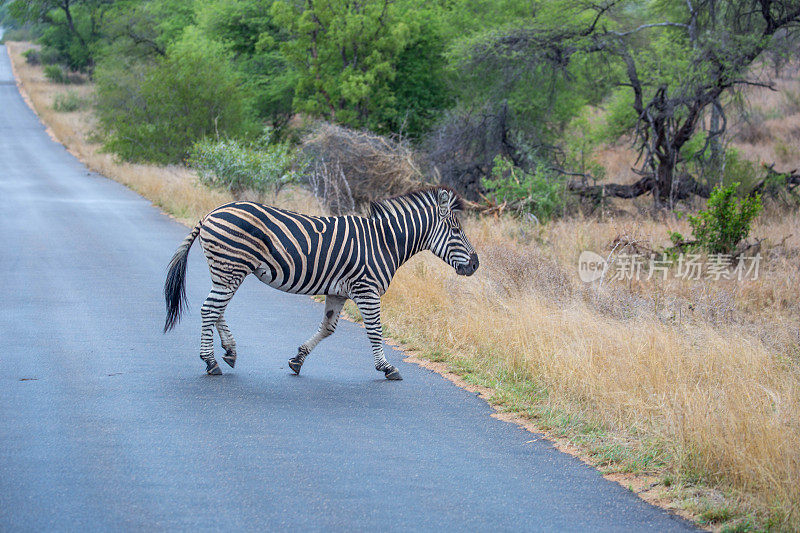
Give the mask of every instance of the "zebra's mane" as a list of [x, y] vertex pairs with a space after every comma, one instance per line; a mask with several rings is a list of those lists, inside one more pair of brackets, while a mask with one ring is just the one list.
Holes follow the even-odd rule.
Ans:
[[[421, 189], [370, 203], [370, 218], [378, 218], [391, 211], [394, 206], [401, 205], [408, 205], [401, 200], [418, 200], [427, 205], [436, 206], [438, 201], [438, 192], [441, 190], [452, 192], [451, 209], [457, 211], [462, 211], [464, 208], [464, 203], [461, 197], [456, 191], [449, 187], [445, 186], [434, 186]], [[411, 202], [412, 206], [416, 202]]]

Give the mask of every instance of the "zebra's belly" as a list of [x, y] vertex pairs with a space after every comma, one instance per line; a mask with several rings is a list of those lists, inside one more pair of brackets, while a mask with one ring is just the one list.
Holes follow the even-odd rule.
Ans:
[[290, 280], [285, 282], [282, 279], [273, 277], [271, 270], [263, 265], [253, 271], [253, 273], [259, 280], [273, 288], [289, 293], [313, 295], [331, 295], [346, 296], [349, 294], [347, 284], [339, 280], [328, 280], [324, 281], [320, 280], [305, 285], [299, 284], [294, 286]]

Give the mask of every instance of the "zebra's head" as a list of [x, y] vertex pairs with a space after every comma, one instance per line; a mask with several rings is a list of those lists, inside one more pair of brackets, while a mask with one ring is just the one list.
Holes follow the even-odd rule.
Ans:
[[478, 257], [471, 244], [462, 230], [458, 215], [463, 207], [461, 198], [451, 190], [443, 188], [438, 188], [433, 191], [436, 199], [436, 209], [435, 224], [430, 239], [429, 250], [454, 268], [457, 274], [469, 276], [475, 273], [479, 265]]

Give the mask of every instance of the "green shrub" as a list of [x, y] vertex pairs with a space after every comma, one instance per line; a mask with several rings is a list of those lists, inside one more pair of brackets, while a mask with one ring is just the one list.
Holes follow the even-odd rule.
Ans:
[[[52, 56], [59, 63], [73, 71], [87, 72], [93, 62], [90, 48], [95, 37], [91, 36], [91, 30], [87, 27], [82, 28], [76, 27], [77, 31], [83, 34], [84, 38], [79, 37], [77, 33], [69, 28], [67, 24], [58, 24], [54, 25], [47, 25], [43, 30], [38, 42], [42, 44], [42, 52]], [[79, 27], [90, 21], [85, 19], [81, 21], [75, 20]]]
[[53, 109], [58, 112], [73, 112], [81, 109], [88, 103], [74, 91], [69, 91], [65, 93], [58, 93], [54, 98], [53, 105]]
[[39, 50], [35, 49], [30, 49], [22, 53], [22, 55], [25, 59], [27, 64], [35, 66], [41, 64], [41, 60]]
[[106, 149], [116, 153], [123, 159], [133, 161], [148, 161], [165, 164], [181, 162], [198, 139], [217, 134], [235, 137], [251, 134], [253, 130], [248, 97], [241, 88], [240, 78], [231, 65], [229, 56], [222, 45], [203, 36], [193, 27], [188, 27], [179, 39], [168, 48], [166, 56], [153, 62], [135, 61], [124, 63], [115, 58], [100, 63], [95, 69], [96, 91], [96, 109]]
[[61, 60], [61, 56], [58, 50], [46, 46], [41, 48], [38, 52], [39, 60], [42, 65], [54, 65], [59, 64]]
[[45, 77], [53, 83], [66, 84], [70, 82], [69, 78], [62, 67], [58, 65], [48, 65], [44, 67], [44, 71]]
[[673, 246], [677, 246], [684, 242], [684, 237], [681, 233], [677, 232], [670, 232], [668, 236], [673, 245]]
[[710, 150], [706, 143], [706, 132], [698, 132], [681, 148], [681, 157], [685, 163], [687, 172], [694, 176], [702, 176], [704, 182], [710, 185], [718, 185], [727, 186], [734, 183], [738, 184], [737, 193], [740, 197], [746, 195], [765, 177], [763, 167], [759, 164], [745, 158], [740, 151], [732, 147], [725, 148], [724, 155], [724, 168], [711, 168]]
[[764, 175], [763, 167], [759, 164], [743, 157], [737, 149], [729, 148], [725, 153], [725, 168], [723, 176], [723, 185], [730, 185], [735, 183], [737, 186], [737, 195], [742, 196], [748, 194], [763, 179]]
[[484, 177], [481, 184], [489, 194], [497, 203], [506, 202], [508, 206], [519, 213], [529, 213], [535, 216], [540, 222], [544, 223], [553, 218], [564, 205], [564, 189], [560, 179], [543, 165], [539, 164], [534, 172], [527, 172], [516, 166], [507, 158], [498, 155], [495, 159], [491, 177]]
[[737, 244], [748, 236], [753, 220], [760, 214], [762, 207], [760, 193], [740, 200], [735, 196], [739, 183], [734, 183], [724, 187], [717, 186], [713, 190], [707, 203], [707, 209], [689, 217], [689, 222], [699, 246], [711, 253], [729, 253], [733, 252]]
[[189, 164], [197, 170], [202, 182], [212, 187], [230, 190], [236, 195], [247, 189], [259, 192], [271, 192], [275, 194], [286, 184], [296, 181], [299, 174], [294, 168], [296, 158], [288, 143], [269, 144], [270, 136], [268, 131], [257, 143], [245, 143], [235, 140], [219, 140], [205, 139], [195, 144], [190, 153]]

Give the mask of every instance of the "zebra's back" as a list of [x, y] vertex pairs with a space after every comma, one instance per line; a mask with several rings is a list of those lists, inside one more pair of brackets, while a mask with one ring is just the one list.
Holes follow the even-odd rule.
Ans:
[[287, 292], [306, 294], [342, 294], [342, 282], [359, 277], [364, 272], [359, 235], [366, 233], [366, 220], [360, 217], [323, 217], [304, 215], [254, 202], [234, 202], [220, 207], [209, 213], [203, 221], [199, 236], [208, 261], [213, 282], [237, 287], [248, 273], [255, 273], [264, 283]]

